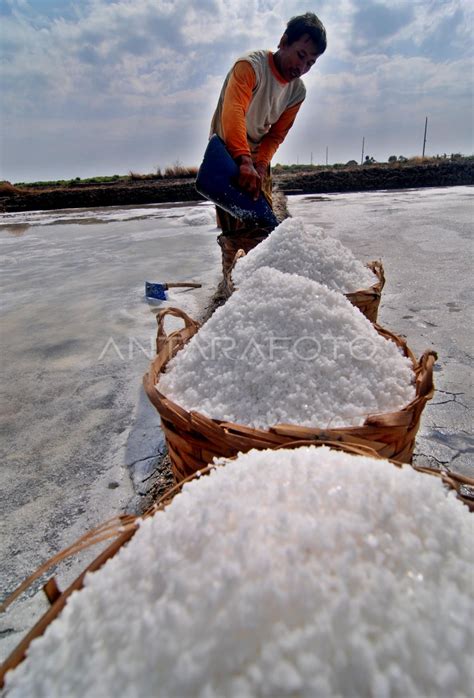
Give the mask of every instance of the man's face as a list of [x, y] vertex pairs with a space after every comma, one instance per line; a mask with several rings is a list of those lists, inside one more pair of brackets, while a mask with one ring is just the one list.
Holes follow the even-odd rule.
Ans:
[[315, 63], [319, 55], [315, 44], [308, 34], [303, 34], [299, 39], [295, 40], [292, 44], [288, 44], [288, 39], [285, 33], [280, 42], [279, 46], [277, 67], [284, 78], [289, 81], [293, 80], [307, 73]]

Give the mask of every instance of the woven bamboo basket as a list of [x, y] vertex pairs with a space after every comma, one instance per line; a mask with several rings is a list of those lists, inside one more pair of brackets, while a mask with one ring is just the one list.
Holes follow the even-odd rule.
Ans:
[[113, 540], [81, 573], [64, 591], [60, 591], [54, 576], [42, 587], [50, 604], [48, 609], [15, 648], [0, 667], [0, 691], [3, 687], [6, 673], [16, 668], [25, 658], [31, 642], [44, 634], [49, 625], [59, 616], [72, 593], [81, 590], [84, 586], [84, 581], [87, 574], [99, 570], [106, 562], [117, 554], [120, 549], [128, 543], [138, 529], [141, 521], [166, 507], [180, 490], [187, 480], [183, 481], [169, 490], [149, 509], [144, 514], [137, 516], [129, 515], [117, 516], [85, 534], [70, 546], [59, 553], [42, 565], [15, 590], [3, 603], [0, 608], [0, 612], [3, 612], [42, 575], [63, 560], [70, 558], [84, 550], [107, 540]]
[[[44, 634], [47, 628], [61, 613], [72, 593], [83, 588], [86, 575], [99, 569], [125, 546], [137, 531], [142, 520], [151, 516], [168, 506], [186, 483], [209, 472], [217, 466], [211, 465], [199, 471], [195, 471], [166, 492], [153, 506], [139, 516], [128, 515], [114, 518], [103, 523], [95, 529], [91, 530], [68, 547], [43, 564], [10, 595], [2, 605], [0, 609], [3, 612], [43, 574], [63, 560], [70, 558], [82, 551], [105, 540], [112, 539], [112, 543], [101, 552], [63, 592], [59, 591], [55, 577], [52, 578], [42, 587], [51, 606], [21, 641], [5, 661], [0, 668], [0, 689], [3, 688], [6, 673], [16, 668], [25, 658], [29, 647], [32, 641]], [[378, 458], [377, 454], [367, 446], [326, 442], [329, 447], [357, 455], [362, 455]], [[287, 444], [292, 448], [302, 445], [307, 445], [305, 441]]]
[[[368, 262], [367, 267], [377, 276], [377, 280], [369, 289], [363, 289], [350, 293], [344, 294], [347, 299], [367, 317], [367, 319], [373, 323], [377, 323], [378, 312], [381, 300], [382, 291], [385, 284], [385, 276], [382, 261], [375, 261]], [[236, 288], [232, 278], [232, 272], [238, 260], [245, 255], [247, 251], [242, 248], [236, 252], [232, 261], [224, 270], [224, 284], [227, 296], [228, 298]]]
[[224, 284], [224, 290], [228, 298], [234, 290], [231, 280], [231, 271], [235, 262], [236, 255], [241, 249], [245, 253], [247, 253], [268, 237], [268, 231], [257, 229], [234, 235], [225, 235], [221, 234], [217, 239], [222, 251], [222, 261]]
[[[109, 539], [114, 541], [88, 565], [66, 590], [60, 592], [54, 577], [47, 582], [43, 588], [50, 603], [50, 607], [8, 657], [0, 668], [0, 689], [3, 688], [6, 673], [14, 669], [25, 659], [29, 646], [33, 640], [43, 635], [49, 625], [58, 617], [65, 606], [70, 595], [75, 591], [80, 591], [84, 585], [84, 580], [87, 573], [97, 571], [110, 559], [116, 555], [122, 547], [126, 545], [138, 529], [140, 522], [168, 506], [186, 483], [211, 471], [217, 465], [211, 465], [187, 477], [165, 493], [153, 506], [140, 516], [121, 516], [106, 522], [86, 534], [72, 545], [46, 562], [17, 589], [4, 603], [3, 611], [24, 591], [47, 570], [61, 561], [99, 542]], [[470, 510], [474, 512], [474, 480], [465, 476], [450, 474], [412, 466], [414, 469], [440, 478], [446, 486], [456, 491], [458, 497]], [[375, 450], [366, 445], [340, 442], [321, 441], [318, 445], [325, 445], [333, 449], [377, 459], [383, 459]], [[315, 444], [314, 440], [298, 440], [288, 442], [274, 447], [274, 451], [281, 448], [296, 448]], [[394, 466], [401, 467], [401, 463], [391, 461]]]
[[380, 304], [382, 291], [385, 284], [385, 276], [382, 261], [372, 261], [367, 264], [370, 270], [374, 273], [377, 278], [377, 282], [367, 289], [363, 289], [350, 293], [345, 294], [346, 298], [366, 316], [371, 322], [376, 323]]
[[[174, 476], [177, 482], [203, 468], [213, 461], [214, 457], [233, 457], [239, 452], [246, 452], [254, 448], [261, 449], [270, 448], [293, 441], [309, 440], [315, 443], [327, 441], [361, 444], [369, 447], [383, 457], [410, 464], [423, 408], [434, 392], [433, 379], [433, 368], [437, 355], [432, 351], [426, 351], [418, 362], [403, 339], [375, 324], [380, 335], [394, 342], [412, 362], [416, 387], [416, 398], [398, 412], [369, 415], [362, 426], [329, 428], [303, 427], [291, 424], [279, 424], [265, 430], [210, 418], [196, 411], [189, 412], [160, 392], [159, 382], [168, 362], [185, 343], [197, 332], [199, 325], [178, 308], [166, 308], [158, 314], [157, 354], [143, 380], [148, 397], [159, 413], [167, 443]], [[184, 320], [184, 328], [167, 335], [164, 329], [164, 320], [168, 314]]]

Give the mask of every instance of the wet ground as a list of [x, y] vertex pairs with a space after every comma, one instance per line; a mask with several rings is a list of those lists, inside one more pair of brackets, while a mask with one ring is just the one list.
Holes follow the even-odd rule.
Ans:
[[[155, 349], [156, 328], [155, 311], [169, 304], [179, 305], [193, 316], [200, 316], [216, 285], [220, 269], [220, 251], [215, 241], [217, 234], [212, 206], [194, 204], [190, 206], [158, 206], [38, 212], [0, 216], [1, 291], [2, 455], [0, 466], [2, 529], [0, 552], [1, 597], [12, 590], [36, 567], [93, 527], [119, 512], [140, 512], [164, 447], [158, 415], [143, 393], [140, 383]], [[30, 627], [41, 593], [31, 601], [26, 598], [0, 619], [0, 651], [2, 656], [14, 646], [23, 627]], [[202, 289], [170, 291], [168, 303], [148, 303], [144, 296], [144, 282], [194, 281], [203, 283]], [[62, 568], [58, 580], [63, 589], [80, 571], [88, 558], [98, 555], [97, 547], [84, 557]]]

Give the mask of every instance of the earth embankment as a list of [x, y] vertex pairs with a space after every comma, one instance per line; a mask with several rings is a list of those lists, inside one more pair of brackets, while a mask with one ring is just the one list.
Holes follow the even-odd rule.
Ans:
[[343, 169], [324, 169], [294, 174], [280, 174], [277, 180], [280, 190], [286, 193], [328, 193], [385, 190], [411, 188], [467, 185], [474, 184], [474, 161], [469, 159], [458, 162], [454, 161], [443, 161], [415, 164], [408, 164], [356, 166]]
[[154, 203], [193, 201], [201, 198], [195, 189], [193, 179], [168, 180], [159, 179], [139, 182], [132, 181], [118, 184], [83, 185], [79, 187], [55, 187], [43, 189], [36, 187], [30, 189], [15, 187], [13, 192], [6, 196], [0, 196], [0, 212], [7, 212], [56, 209], [113, 206], [140, 205]]
[[[287, 172], [274, 172], [274, 181], [277, 188], [284, 193], [332, 193], [427, 187], [474, 185], [474, 159], [468, 158], [460, 161], [443, 160], [416, 164], [379, 164], [338, 168], [314, 168], [307, 171]], [[152, 203], [195, 201], [202, 198], [195, 190], [193, 178], [170, 179], [147, 179], [138, 180], [122, 180], [116, 183], [98, 184], [77, 184], [73, 186], [43, 187], [15, 187], [10, 185], [0, 192], [0, 212], [110, 206], [140, 205]]]

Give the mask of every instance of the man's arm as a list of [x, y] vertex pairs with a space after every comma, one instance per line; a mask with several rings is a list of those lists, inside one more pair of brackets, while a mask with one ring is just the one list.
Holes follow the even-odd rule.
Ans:
[[275, 152], [286, 137], [288, 132], [292, 126], [303, 101], [286, 109], [275, 124], [273, 124], [269, 131], [263, 138], [258, 151], [257, 158], [257, 170], [259, 174], [267, 169]]
[[257, 200], [260, 193], [261, 185], [260, 175], [255, 168], [248, 144], [245, 117], [249, 107], [256, 81], [255, 71], [248, 61], [239, 61], [235, 66], [229, 79], [226, 89], [223, 104], [221, 122], [224, 140], [228, 149], [232, 156], [239, 163], [239, 173], [238, 186], [247, 191]]

